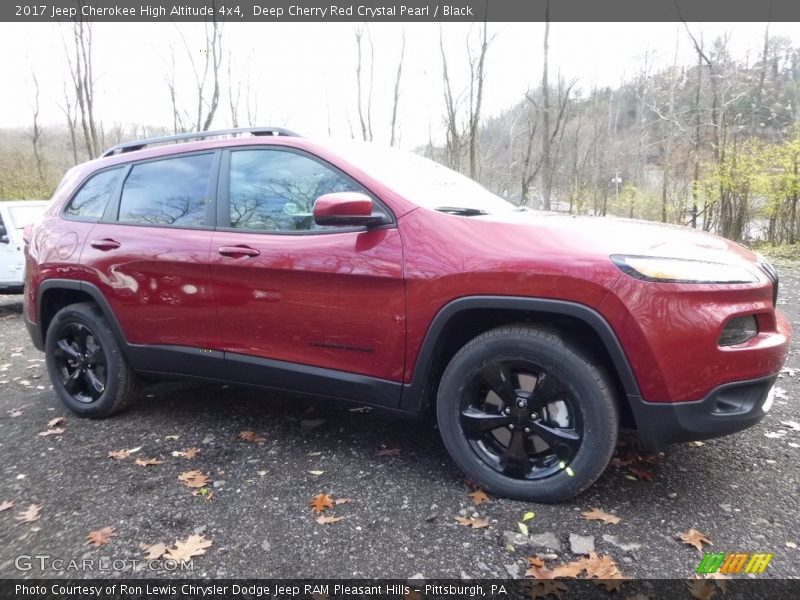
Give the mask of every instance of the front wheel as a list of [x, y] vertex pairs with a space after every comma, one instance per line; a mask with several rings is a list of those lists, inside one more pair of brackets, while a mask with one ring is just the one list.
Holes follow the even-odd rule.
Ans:
[[618, 427], [618, 412], [611, 386], [605, 374], [576, 348], [567, 344], [556, 334], [538, 327], [507, 326], [488, 331], [469, 342], [456, 354], [444, 372], [438, 391], [437, 414], [441, 435], [451, 456], [465, 474], [485, 489], [498, 495], [526, 501], [559, 502], [579, 494], [596, 481], [608, 464], [616, 443]]
[[67, 306], [56, 314], [47, 328], [45, 350], [48, 372], [55, 391], [64, 404], [79, 415], [94, 418], [104, 418], [124, 410], [137, 394], [139, 389], [137, 378], [130, 368], [111, 329], [99, 308], [93, 303], [86, 302]]

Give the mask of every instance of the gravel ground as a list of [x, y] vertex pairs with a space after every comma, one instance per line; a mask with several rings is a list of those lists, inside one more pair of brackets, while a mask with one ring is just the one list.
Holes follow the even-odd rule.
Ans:
[[[105, 421], [82, 420], [64, 409], [50, 389], [42, 355], [33, 348], [23, 327], [20, 297], [0, 296], [0, 499], [15, 505], [0, 513], [0, 577], [86, 576], [171, 577], [166, 565], [155, 571], [136, 570], [127, 562], [122, 573], [14, 567], [19, 555], [45, 555], [66, 560], [142, 558], [141, 544], [172, 543], [198, 533], [214, 543], [182, 575], [210, 577], [367, 577], [490, 578], [523, 576], [528, 555], [549, 554], [549, 565], [573, 560], [590, 548], [613, 557], [624, 576], [645, 578], [690, 577], [704, 553], [678, 540], [676, 535], [693, 527], [708, 536], [715, 551], [775, 553], [764, 577], [800, 577], [800, 471], [800, 432], [786, 422], [800, 422], [800, 352], [795, 340], [773, 410], [759, 426], [727, 438], [671, 447], [656, 465], [624, 466], [635, 444], [635, 436], [624, 435], [618, 460], [589, 491], [571, 502], [552, 507], [498, 499], [473, 507], [467, 482], [450, 460], [431, 421], [401, 420], [384, 413], [350, 405], [217, 385], [174, 383], [149, 386], [143, 399], [125, 414]], [[781, 306], [800, 332], [800, 266], [783, 265]], [[308, 504], [314, 494], [352, 499], [324, 512], [343, 519], [327, 526], [318, 524]], [[208, 494], [196, 496], [177, 476], [194, 468], [209, 476]], [[618, 525], [585, 520], [581, 513], [595, 507], [618, 516]], [[113, 526], [116, 536], [97, 548], [86, 543], [88, 533]], [[456, 516], [487, 518], [489, 527], [474, 529], [457, 524]], [[28, 523], [17, 519], [32, 504], [41, 505], [40, 519]], [[41, 436], [55, 417], [64, 417], [63, 433]], [[141, 448], [123, 460], [108, 458], [109, 450]], [[536, 515], [526, 522], [530, 536], [520, 535], [518, 525], [528, 511]], [[265, 438], [260, 444], [237, 438], [243, 430]], [[136, 457], [163, 459], [162, 465], [138, 466]], [[193, 460], [171, 454], [190, 448], [201, 450]]]

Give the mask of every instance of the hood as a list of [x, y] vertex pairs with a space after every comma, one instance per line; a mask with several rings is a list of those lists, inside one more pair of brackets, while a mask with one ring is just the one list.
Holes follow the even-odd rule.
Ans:
[[607, 256], [617, 254], [679, 258], [731, 264], [752, 264], [758, 261], [757, 255], [745, 247], [719, 236], [681, 226], [612, 217], [597, 217], [577, 216], [531, 211], [514, 211], [468, 218], [481, 221], [521, 225], [533, 230], [535, 237], [540, 239], [549, 238], [561, 246], [580, 252]]

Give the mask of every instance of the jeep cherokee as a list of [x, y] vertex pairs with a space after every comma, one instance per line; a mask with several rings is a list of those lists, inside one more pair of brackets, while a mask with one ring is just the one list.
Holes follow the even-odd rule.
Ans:
[[620, 425], [635, 427], [649, 447], [730, 434], [757, 423], [772, 405], [772, 387], [787, 355], [791, 325], [777, 309], [777, 272], [761, 257], [732, 241], [682, 228], [603, 218], [543, 214], [514, 206], [453, 171], [414, 154], [368, 144], [314, 142], [279, 128], [182, 134], [122, 144], [66, 173], [42, 222], [29, 232], [24, 316], [34, 345], [45, 352], [49, 375], [58, 398], [79, 415], [102, 419], [123, 410], [138, 393], [141, 381], [176, 377], [231, 382], [363, 402], [409, 415], [435, 411], [442, 438], [454, 461], [474, 481], [495, 494], [526, 500], [559, 502], [583, 491], [599, 477], [611, 458]]

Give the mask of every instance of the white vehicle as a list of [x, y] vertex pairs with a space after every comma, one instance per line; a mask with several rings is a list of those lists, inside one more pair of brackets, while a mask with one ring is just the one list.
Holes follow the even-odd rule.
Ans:
[[49, 204], [49, 201], [0, 201], [0, 294], [15, 294], [22, 293], [25, 274], [25, 262], [23, 250], [23, 231], [26, 225], [32, 224], [38, 220]]

